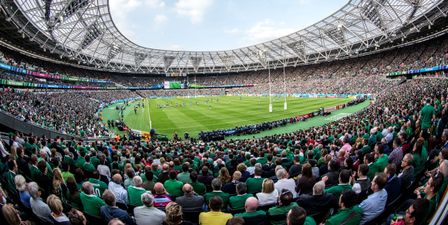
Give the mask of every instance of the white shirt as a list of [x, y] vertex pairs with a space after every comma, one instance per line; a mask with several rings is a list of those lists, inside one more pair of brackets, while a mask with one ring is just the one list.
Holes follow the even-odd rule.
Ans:
[[151, 207], [142, 206], [134, 208], [134, 215], [136, 222], [137, 225], [161, 225], [165, 219], [166, 217], [165, 213], [162, 211], [154, 207]]
[[247, 171], [251, 174], [249, 175], [253, 175], [255, 170], [255, 167], [253, 166], [249, 167], [248, 166]]
[[274, 191], [270, 193], [265, 193], [261, 192], [256, 194], [256, 196], [259, 202], [259, 205], [263, 205], [276, 204], [278, 199], [278, 193], [276, 189], [274, 189]]
[[274, 185], [275, 189], [280, 193], [282, 192], [282, 189], [286, 189], [290, 191], [293, 195], [293, 199], [294, 198], [298, 197], [298, 195], [295, 189], [296, 189], [296, 184], [294, 180], [292, 179], [280, 179], [282, 180], [278, 180]]
[[116, 198], [116, 201], [121, 203], [128, 204], [128, 196], [127, 192], [124, 188], [124, 187], [119, 184], [117, 184], [114, 182], [110, 182], [108, 186], [108, 189], [112, 192], [113, 192]]
[[106, 176], [110, 181], [111, 173], [109, 167], [108, 167], [105, 165], [99, 165], [98, 164], [97, 169], [100, 175]]

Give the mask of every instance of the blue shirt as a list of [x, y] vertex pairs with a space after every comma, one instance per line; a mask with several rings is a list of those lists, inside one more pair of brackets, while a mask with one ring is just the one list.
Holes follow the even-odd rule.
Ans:
[[30, 202], [31, 198], [30, 194], [26, 191], [21, 191], [19, 192], [20, 198], [20, 200], [25, 207], [30, 208], [31, 208], [31, 206]]
[[360, 206], [363, 210], [362, 217], [360, 224], [362, 225], [372, 220], [382, 213], [385, 208], [387, 200], [387, 191], [384, 189], [381, 190], [372, 194], [368, 196], [369, 197], [362, 202], [361, 202]]

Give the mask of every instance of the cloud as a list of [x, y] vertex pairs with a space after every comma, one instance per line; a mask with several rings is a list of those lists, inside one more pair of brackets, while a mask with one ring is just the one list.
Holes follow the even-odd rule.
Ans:
[[244, 41], [248, 44], [255, 44], [275, 39], [292, 33], [296, 31], [296, 29], [292, 28], [286, 27], [285, 23], [281, 22], [274, 22], [269, 19], [265, 20], [257, 23], [253, 26], [248, 29], [245, 33], [246, 37], [245, 36]]
[[237, 28], [234, 28], [230, 29], [226, 29], [225, 28], [224, 33], [232, 35], [236, 34], [240, 34], [241, 32], [241, 30]]
[[[155, 11], [160, 12], [164, 12], [166, 7], [165, 0], [110, 0], [109, 3], [111, 9], [111, 13], [113, 16], [114, 22], [119, 30], [127, 37], [131, 40], [136, 40], [137, 33], [134, 31], [138, 30], [138, 25], [133, 20], [133, 16], [135, 16], [140, 10], [144, 10], [146, 12]], [[153, 23], [155, 27], [157, 27], [167, 22], [168, 17], [160, 13], [154, 16]]]
[[166, 5], [164, 0], [146, 0], [145, 3], [147, 6], [153, 9], [164, 9]]
[[157, 14], [154, 18], [154, 24], [155, 26], [159, 26], [165, 23], [168, 19], [168, 17], [166, 15], [162, 14]]
[[298, 3], [301, 5], [306, 5], [310, 3], [312, 1], [308, 0], [298, 0]]
[[112, 0], [114, 1], [109, 1], [109, 4], [114, 15], [116, 17], [122, 18], [127, 16], [127, 15], [130, 11], [134, 10], [140, 6], [143, 2], [143, 0]]
[[175, 5], [175, 11], [178, 15], [183, 16], [190, 17], [191, 23], [196, 24], [202, 22], [204, 16], [209, 7], [212, 6], [214, 0], [178, 0]]
[[128, 17], [131, 11], [135, 10], [141, 6], [143, 2], [143, 0], [112, 0], [114, 1], [109, 1], [110, 8], [112, 15], [113, 13], [114, 22], [120, 31], [124, 33], [129, 38], [132, 40], [135, 40], [136, 34], [133, 30], [136, 30], [132, 28], [133, 24], [133, 23], [130, 22]]

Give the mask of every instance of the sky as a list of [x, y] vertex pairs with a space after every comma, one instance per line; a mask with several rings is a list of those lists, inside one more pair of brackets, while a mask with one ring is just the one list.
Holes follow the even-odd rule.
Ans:
[[346, 4], [349, 0], [109, 0], [113, 20], [117, 27], [128, 39], [141, 46], [158, 49], [175, 50], [210, 51], [228, 50], [257, 44], [287, 35], [311, 25], [332, 14]]

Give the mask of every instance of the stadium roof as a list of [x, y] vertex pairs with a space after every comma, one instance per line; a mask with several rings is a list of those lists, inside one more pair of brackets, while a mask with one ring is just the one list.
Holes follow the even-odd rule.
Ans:
[[186, 73], [204, 73], [237, 72], [296, 65], [321, 62], [355, 55], [368, 51], [373, 51], [384, 44], [388, 44], [401, 39], [412, 33], [418, 32], [424, 27], [431, 26], [438, 17], [446, 16], [447, 7], [443, 0], [351, 0], [339, 10], [326, 18], [308, 27], [283, 37], [270, 41], [246, 47], [223, 51], [177, 51], [149, 48], [138, 45], [126, 38], [116, 27], [110, 15], [109, 0], [2, 0], [1, 6], [7, 20], [19, 28], [19, 33], [36, 43], [45, 51], [57, 54], [62, 58], [78, 61], [78, 63], [100, 69], [122, 72], [143, 73], [158, 73], [176, 76]]

